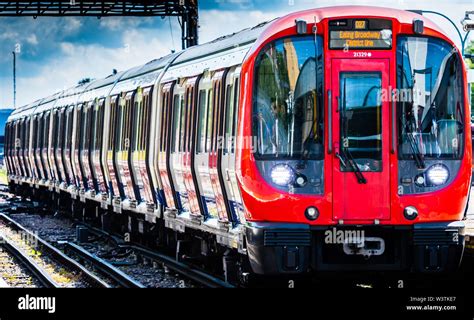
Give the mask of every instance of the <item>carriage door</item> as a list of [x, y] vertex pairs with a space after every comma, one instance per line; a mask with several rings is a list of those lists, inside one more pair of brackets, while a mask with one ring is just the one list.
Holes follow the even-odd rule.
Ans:
[[332, 64], [332, 96], [331, 107], [333, 130], [333, 196], [333, 216], [335, 220], [383, 220], [390, 219], [390, 215], [389, 132], [390, 103], [388, 98], [389, 86], [389, 59], [364, 60], [348, 59], [333, 59]]

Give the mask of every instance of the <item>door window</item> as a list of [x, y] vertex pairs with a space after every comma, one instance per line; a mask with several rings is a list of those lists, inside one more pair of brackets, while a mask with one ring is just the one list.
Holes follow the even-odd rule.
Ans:
[[[340, 143], [342, 153], [345, 153], [346, 158], [356, 164], [362, 172], [382, 172], [382, 79], [380, 73], [340, 73], [340, 99], [341, 139]], [[345, 166], [341, 161], [341, 170], [345, 172], [351, 172], [356, 171], [354, 167], [347, 164]]]

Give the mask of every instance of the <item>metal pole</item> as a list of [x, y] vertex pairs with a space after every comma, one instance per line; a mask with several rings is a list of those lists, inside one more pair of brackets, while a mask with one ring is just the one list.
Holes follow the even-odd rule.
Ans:
[[409, 11], [420, 14], [427, 13], [434, 14], [442, 17], [449, 21], [453, 26], [457, 32], [461, 42], [462, 50], [462, 55], [464, 58], [465, 54], [465, 44], [468, 38], [470, 32], [469, 32], [463, 37], [461, 32], [458, 27], [448, 16], [443, 14], [439, 12], [427, 10], [409, 10]]
[[16, 108], [16, 55], [15, 51], [12, 52], [13, 56], [13, 106], [15, 110]]

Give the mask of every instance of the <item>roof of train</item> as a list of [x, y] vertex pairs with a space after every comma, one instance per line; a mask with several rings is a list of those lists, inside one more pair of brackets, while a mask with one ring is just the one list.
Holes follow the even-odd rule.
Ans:
[[[111, 75], [105, 78], [96, 80], [61, 91], [16, 109], [9, 118], [17, 119], [31, 113], [38, 107], [52, 102], [60, 98], [79, 95], [89, 91], [104, 87], [113, 85], [119, 82], [137, 77], [163, 69], [171, 63], [174, 67], [201, 57], [225, 51], [236, 47], [254, 43], [264, 32], [268, 26], [272, 26], [275, 24], [268, 22], [264, 22], [254, 27], [245, 29], [239, 32], [218, 38], [210, 42], [189, 48], [181, 52], [168, 55], [151, 61], [143, 65]], [[430, 20], [415, 13], [403, 10], [387, 8], [367, 6], [333, 6], [296, 12], [273, 21], [281, 27], [285, 26], [285, 22], [294, 23], [295, 17], [309, 16], [316, 17], [318, 21], [326, 19], [337, 18], [346, 16], [385, 17], [392, 17], [403, 23], [412, 23], [414, 18], [422, 19], [427, 27], [443, 34], [445, 34], [442, 29]]]

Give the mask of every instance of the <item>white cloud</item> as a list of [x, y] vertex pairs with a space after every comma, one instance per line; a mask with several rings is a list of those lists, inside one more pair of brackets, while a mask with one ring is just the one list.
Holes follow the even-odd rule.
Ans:
[[[61, 90], [74, 86], [83, 78], [93, 78], [98, 79], [110, 75], [114, 69], [125, 70], [145, 63], [156, 58], [169, 54], [171, 46], [170, 40], [159, 40], [160, 34], [155, 30], [131, 29], [124, 32], [122, 39], [122, 46], [117, 48], [107, 48], [98, 44], [88, 45], [80, 45], [67, 42], [60, 43], [60, 53], [57, 58], [44, 65], [35, 76], [18, 78], [17, 89], [17, 106], [21, 106]], [[12, 102], [11, 85], [10, 81], [6, 80], [0, 84], [4, 93], [0, 101], [4, 107], [7, 100]]]
[[63, 32], [67, 33], [65, 34], [70, 34], [75, 32], [79, 30], [81, 28], [82, 24], [82, 20], [78, 17], [70, 17], [66, 19], [65, 20], [61, 27], [62, 27]]
[[37, 45], [38, 44], [38, 40], [35, 34], [32, 34], [26, 38], [26, 42], [29, 44], [33, 45]]

